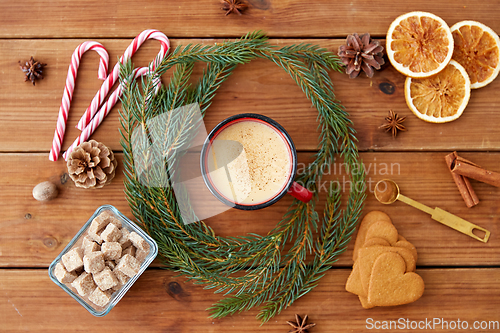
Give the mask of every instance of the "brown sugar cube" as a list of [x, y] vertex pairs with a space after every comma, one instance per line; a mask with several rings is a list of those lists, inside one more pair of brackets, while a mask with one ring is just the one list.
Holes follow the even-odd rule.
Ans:
[[139, 235], [135, 232], [131, 232], [129, 236], [129, 238], [133, 245], [138, 249], [144, 250], [145, 251], [149, 251], [149, 245], [146, 240], [145, 240]]
[[108, 217], [103, 215], [106, 212], [104, 212], [100, 214], [95, 218], [94, 218], [88, 230], [88, 236], [89, 236], [95, 241], [100, 244], [102, 243], [102, 239], [101, 234], [105, 227], [109, 224]]
[[146, 251], [141, 249], [137, 249], [135, 257], [141, 264], [145, 259], [149, 253], [149, 251]]
[[101, 237], [103, 241], [108, 242], [115, 242], [119, 240], [122, 236], [122, 234], [119, 228], [114, 225], [115, 224], [109, 223], [106, 227], [102, 233], [101, 232]]
[[122, 256], [126, 254], [128, 254], [135, 257], [136, 253], [136, 248], [134, 246], [130, 246], [128, 247], [122, 251]]
[[134, 257], [130, 255], [126, 254], [126, 255], [122, 256], [119, 263], [115, 269], [119, 270], [120, 271], [126, 275], [130, 277], [132, 277], [139, 272], [140, 266], [140, 264], [138, 260]]
[[102, 212], [94, 219], [97, 220], [102, 226], [103, 229], [107, 224], [112, 223], [119, 228], [121, 228], [122, 224], [120, 220], [116, 217], [114, 213], [108, 210], [106, 210]]
[[107, 291], [103, 291], [99, 288], [98, 287], [88, 296], [89, 300], [95, 304], [95, 305], [103, 307], [107, 304], [108, 304], [111, 299], [111, 293]]
[[110, 291], [116, 292], [117, 291], [121, 289], [123, 285], [121, 283], [116, 286], [111, 288]]
[[83, 259], [85, 271], [89, 273], [97, 273], [103, 270], [105, 267], [104, 257], [102, 252], [98, 251], [94, 252], [92, 252], [87, 255], [85, 255]]
[[121, 244], [122, 248], [123, 250], [133, 244], [132, 243], [129, 238], [129, 236], [130, 232], [125, 228], [121, 228], [122, 236], [119, 240], [118, 242]]
[[120, 287], [128, 282], [129, 278], [130, 280], [129, 276], [126, 275], [116, 268], [113, 271], [113, 272], [120, 283]]
[[87, 236], [84, 237], [83, 240], [82, 246], [84, 250], [84, 255], [86, 255], [92, 252], [99, 251], [101, 250], [100, 245], [95, 242], [91, 237], [87, 235]]
[[83, 251], [79, 247], [75, 247], [64, 255], [62, 257], [62, 262], [65, 268], [68, 272], [72, 272], [82, 267], [83, 267], [83, 261], [82, 259], [83, 255]]
[[111, 215], [109, 219], [109, 223], [115, 224], [114, 225], [118, 228], [122, 228], [122, 223], [120, 219], [118, 219], [114, 214], [112, 215]]
[[54, 274], [60, 283], [70, 283], [74, 281], [77, 277], [77, 274], [68, 272], [60, 262], [58, 263], [57, 263], [54, 269]]
[[80, 296], [85, 296], [94, 290], [96, 286], [93, 279], [91, 274], [84, 272], [74, 280], [71, 285], [76, 289]]
[[101, 246], [95, 242], [92, 242], [92, 243], [89, 247], [85, 248], [85, 250], [84, 254], [86, 255], [90, 253], [95, 252], [101, 251]]
[[106, 242], [102, 244], [102, 252], [106, 260], [115, 260], [120, 258], [122, 254], [122, 249], [121, 245], [117, 242]]
[[114, 270], [115, 266], [116, 268], [116, 264], [115, 262], [111, 260], [107, 260], [105, 263], [105, 265], [111, 269], [112, 270]]
[[96, 233], [103, 230], [109, 222], [108, 223], [107, 218], [103, 218], [101, 217], [102, 213], [101, 214], [94, 218], [91, 223], [88, 230], [90, 232]]
[[113, 212], [109, 210], [104, 210], [95, 218], [98, 219], [99, 219], [107, 221], [110, 218], [108, 217], [114, 216]]
[[85, 250], [86, 247], [92, 245], [90, 244], [94, 241], [93, 240], [90, 236], [87, 235], [83, 237], [82, 244], [82, 248]]
[[116, 277], [110, 269], [109, 267], [105, 267], [101, 272], [94, 274], [93, 275], [94, 280], [98, 287], [102, 290], [107, 290], [119, 284], [119, 282]]
[[89, 229], [87, 233], [88, 235], [91, 239], [99, 244], [101, 244], [103, 240], [102, 241], [101, 233], [102, 235], [102, 230], [97, 232], [94, 231]]

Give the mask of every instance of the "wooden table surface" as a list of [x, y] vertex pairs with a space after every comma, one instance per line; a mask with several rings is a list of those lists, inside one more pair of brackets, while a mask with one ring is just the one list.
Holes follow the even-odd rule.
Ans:
[[[277, 45], [312, 42], [336, 52], [348, 34], [369, 32], [374, 37], [383, 39], [390, 23], [399, 15], [412, 10], [429, 11], [443, 18], [450, 25], [463, 20], [478, 20], [500, 33], [500, 1], [459, 0], [455, 1], [434, 0], [400, 1], [363, 0], [335, 1], [249, 0], [249, 8], [242, 16], [224, 15], [217, 0], [99, 1], [19, 0], [0, 2], [0, 209], [0, 331], [21, 331], [70, 332], [74, 331], [161, 332], [287, 332], [295, 313], [306, 314], [317, 324], [310, 332], [369, 332], [370, 323], [401, 319], [417, 322], [438, 319], [450, 322], [450, 327], [441, 331], [454, 331], [451, 322], [466, 321], [470, 329], [475, 321], [493, 328], [500, 320], [500, 189], [472, 181], [481, 203], [472, 209], [467, 209], [444, 163], [444, 156], [454, 150], [488, 169], [500, 171], [500, 79], [472, 93], [469, 104], [461, 118], [449, 124], [428, 124], [416, 118], [406, 106], [403, 89], [404, 77], [389, 65], [370, 78], [363, 76], [351, 81], [345, 74], [331, 73], [336, 94], [350, 114], [358, 134], [360, 154], [368, 170], [369, 191], [363, 215], [372, 210], [383, 210], [389, 214], [400, 233], [416, 246], [419, 254], [417, 270], [427, 285], [423, 298], [404, 306], [363, 310], [355, 295], [346, 292], [344, 286], [352, 265], [352, 243], [315, 289], [262, 327], [255, 318], [256, 310], [218, 320], [209, 319], [205, 310], [220, 297], [154, 264], [140, 278], [115, 308], [104, 318], [95, 318], [48, 278], [47, 267], [99, 205], [110, 204], [132, 218], [123, 190], [123, 169], [117, 106], [92, 137], [108, 145], [116, 152], [120, 163], [117, 176], [110, 186], [97, 190], [78, 189], [67, 179], [65, 161], [50, 162], [48, 158], [70, 57], [76, 46], [86, 39], [100, 41], [109, 51], [112, 66], [138, 32], [151, 28], [159, 29], [170, 38], [172, 46], [191, 43], [211, 44], [221, 39], [238, 37], [252, 30], [263, 29]], [[269, 62], [258, 60], [237, 69], [220, 89], [206, 117], [207, 130], [229, 115], [245, 112], [262, 113], [280, 122], [291, 135], [299, 151], [299, 162], [307, 162], [317, 146], [316, 112], [289, 76]], [[406, 195], [430, 206], [438, 206], [491, 231], [490, 242], [483, 244], [435, 222], [426, 214], [399, 203], [384, 207], [373, 198], [373, 184], [383, 178], [394, 178]], [[206, 221], [219, 235], [242, 235], [249, 232], [264, 234], [275, 225], [292, 201], [287, 197], [270, 208], [252, 212], [230, 210]], [[82, 59], [63, 149], [80, 133], [74, 127], [101, 83], [96, 76], [98, 55], [89, 51]], [[17, 63], [32, 56], [48, 64], [42, 81], [33, 86], [25, 82]], [[390, 108], [406, 118], [407, 131], [395, 139], [378, 129]], [[47, 203], [36, 202], [31, 195], [34, 185], [47, 180], [55, 181], [60, 193], [57, 199]], [[133, 59], [135, 65], [146, 65], [159, 50], [159, 42], [149, 40]], [[342, 180], [345, 175], [334, 169], [329, 178]]]

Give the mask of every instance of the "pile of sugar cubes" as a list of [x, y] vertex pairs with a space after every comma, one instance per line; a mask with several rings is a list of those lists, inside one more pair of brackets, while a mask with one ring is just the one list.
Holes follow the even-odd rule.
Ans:
[[133, 231], [129, 232], [126, 227], [122, 227], [121, 221], [110, 211], [106, 210], [93, 219], [86, 234], [80, 244], [75, 246], [63, 256], [61, 262], [57, 263], [54, 270], [54, 274], [61, 283], [70, 284], [82, 297], [86, 297], [94, 304], [102, 307], [109, 303], [113, 292], [117, 291], [132, 277], [139, 272], [141, 264], [148, 255], [150, 248], [148, 243], [140, 235]]

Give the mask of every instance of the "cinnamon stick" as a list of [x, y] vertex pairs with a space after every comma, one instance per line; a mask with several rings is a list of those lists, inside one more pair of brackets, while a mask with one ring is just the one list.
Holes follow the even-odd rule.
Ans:
[[459, 160], [457, 159], [452, 167], [452, 173], [460, 175], [467, 177], [498, 187], [500, 187], [500, 173], [489, 171], [482, 168], [476, 165], [468, 163], [467, 161]]
[[452, 170], [455, 165], [457, 160], [460, 159], [461, 161], [465, 159], [460, 158], [456, 152], [450, 154], [445, 156], [445, 160], [447, 164], [452, 176], [463, 199], [467, 207], [470, 208], [478, 204], [479, 200], [472, 187], [469, 180], [465, 177], [459, 174], [452, 172]]

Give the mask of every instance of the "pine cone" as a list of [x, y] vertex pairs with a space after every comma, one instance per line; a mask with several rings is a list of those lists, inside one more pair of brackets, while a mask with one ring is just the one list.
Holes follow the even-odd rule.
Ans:
[[385, 62], [383, 58], [383, 46], [380, 45], [379, 42], [371, 39], [369, 33], [366, 33], [360, 36], [356, 33], [348, 36], [346, 40], [347, 44], [339, 46], [338, 54], [343, 64], [347, 66], [346, 70], [346, 74], [349, 74], [350, 78], [356, 78], [359, 74], [362, 69], [370, 79], [374, 73], [373, 67], [378, 70]]
[[89, 188], [100, 188], [109, 183], [114, 178], [117, 165], [117, 162], [113, 153], [110, 149], [103, 144], [94, 140], [90, 140], [89, 142], [85, 142], [76, 147], [71, 153], [68, 158], [67, 163], [68, 172], [70, 177], [75, 183], [76, 187]]

